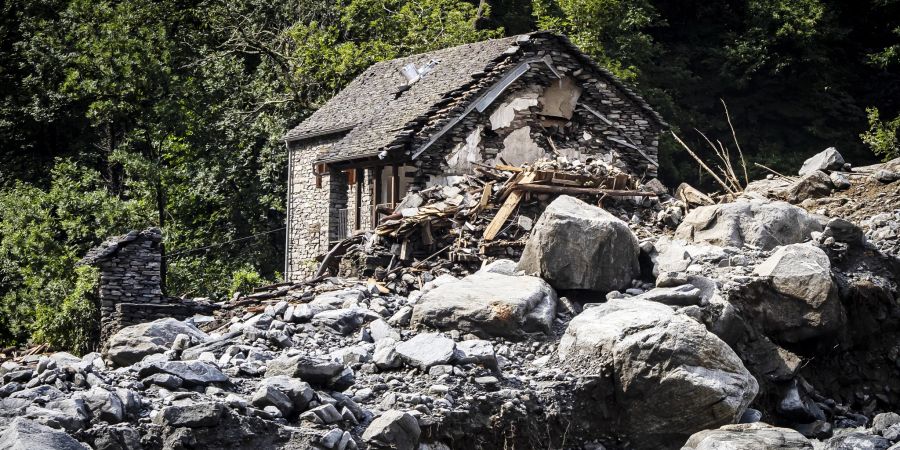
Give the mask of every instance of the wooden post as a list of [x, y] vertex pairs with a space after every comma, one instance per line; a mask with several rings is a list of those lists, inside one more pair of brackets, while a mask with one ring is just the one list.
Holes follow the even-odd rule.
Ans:
[[362, 229], [361, 220], [362, 208], [361, 204], [362, 200], [362, 193], [364, 173], [364, 169], [360, 168], [355, 169], [356, 178], [355, 182], [356, 190], [355, 200], [356, 204], [355, 229], [356, 230]]
[[400, 188], [399, 167], [398, 163], [392, 166], [392, 200], [391, 198], [392, 208], [394, 208], [400, 201]]
[[382, 202], [382, 172], [383, 166], [377, 166], [373, 168], [374, 186], [372, 210], [372, 229], [376, 228], [378, 224], [378, 219], [377, 206]]

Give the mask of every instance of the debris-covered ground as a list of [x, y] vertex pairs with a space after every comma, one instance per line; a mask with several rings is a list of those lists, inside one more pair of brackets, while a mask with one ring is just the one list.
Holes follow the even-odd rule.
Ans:
[[24, 356], [0, 366], [0, 448], [109, 449], [209, 448], [580, 449], [743, 449], [900, 449], [900, 344], [900, 259], [900, 168], [897, 163], [852, 170], [828, 150], [808, 161], [799, 177], [774, 177], [751, 184], [742, 196], [724, 204], [685, 185], [670, 196], [658, 182], [621, 177], [602, 164], [543, 163], [524, 168], [483, 168], [478, 175], [411, 196], [373, 232], [349, 238], [323, 257], [322, 271], [308, 282], [273, 286], [222, 303], [216, 314], [183, 322], [167, 319], [123, 329], [110, 340], [104, 353], [76, 357], [63, 353]]

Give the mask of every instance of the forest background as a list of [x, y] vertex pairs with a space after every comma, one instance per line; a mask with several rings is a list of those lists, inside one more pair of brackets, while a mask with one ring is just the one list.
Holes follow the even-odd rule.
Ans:
[[[40, 343], [81, 353], [96, 345], [96, 271], [75, 265], [84, 253], [106, 237], [153, 225], [163, 228], [167, 254], [167, 294], [220, 298], [261, 283], [279, 280], [283, 264], [286, 175], [286, 151], [281, 136], [374, 62], [474, 41], [543, 29], [567, 33], [577, 45], [637, 89], [694, 148], [703, 151], [697, 129], [731, 142], [720, 99], [727, 104], [746, 158], [789, 173], [807, 156], [833, 145], [856, 165], [898, 156], [900, 119], [900, 0], [40, 0], [6, 0], [0, 10], [0, 346]], [[702, 186], [709, 182], [670, 138], [662, 140], [662, 181], [686, 180]]]

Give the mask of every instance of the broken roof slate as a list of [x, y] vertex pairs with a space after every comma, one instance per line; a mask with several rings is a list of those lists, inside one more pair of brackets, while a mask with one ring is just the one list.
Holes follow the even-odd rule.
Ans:
[[[524, 35], [483, 41], [376, 63], [363, 72], [344, 89], [304, 121], [285, 135], [285, 140], [291, 142], [333, 134], [337, 139], [334, 145], [319, 147], [326, 149], [316, 157], [320, 161], [334, 161], [374, 156], [381, 150], [393, 145], [404, 135], [416, 130], [416, 125], [434, 111], [435, 107], [463, 94], [468, 86], [490, 73], [505, 60], [517, 60], [522, 54], [516, 49], [519, 44], [528, 45], [529, 37], [540, 34], [558, 38], [592, 69], [603, 75], [650, 114], [653, 119], [665, 126], [661, 118], [644, 100], [606, 70], [598, 66], [563, 36], [546, 32], [537, 32]], [[404, 91], [406, 80], [400, 72], [401, 68], [410, 63], [421, 67], [436, 59], [437, 65]]]

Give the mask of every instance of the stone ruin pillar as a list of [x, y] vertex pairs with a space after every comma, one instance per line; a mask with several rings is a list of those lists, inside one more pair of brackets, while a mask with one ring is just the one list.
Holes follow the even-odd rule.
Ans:
[[214, 306], [205, 301], [184, 300], [164, 297], [162, 290], [162, 231], [158, 228], [152, 227], [142, 231], [132, 231], [124, 235], [111, 238], [89, 251], [79, 264], [85, 264], [97, 267], [100, 272], [99, 289], [101, 328], [100, 332], [101, 342], [104, 346], [111, 336], [124, 327], [170, 317], [183, 320], [196, 314], [210, 314]]

